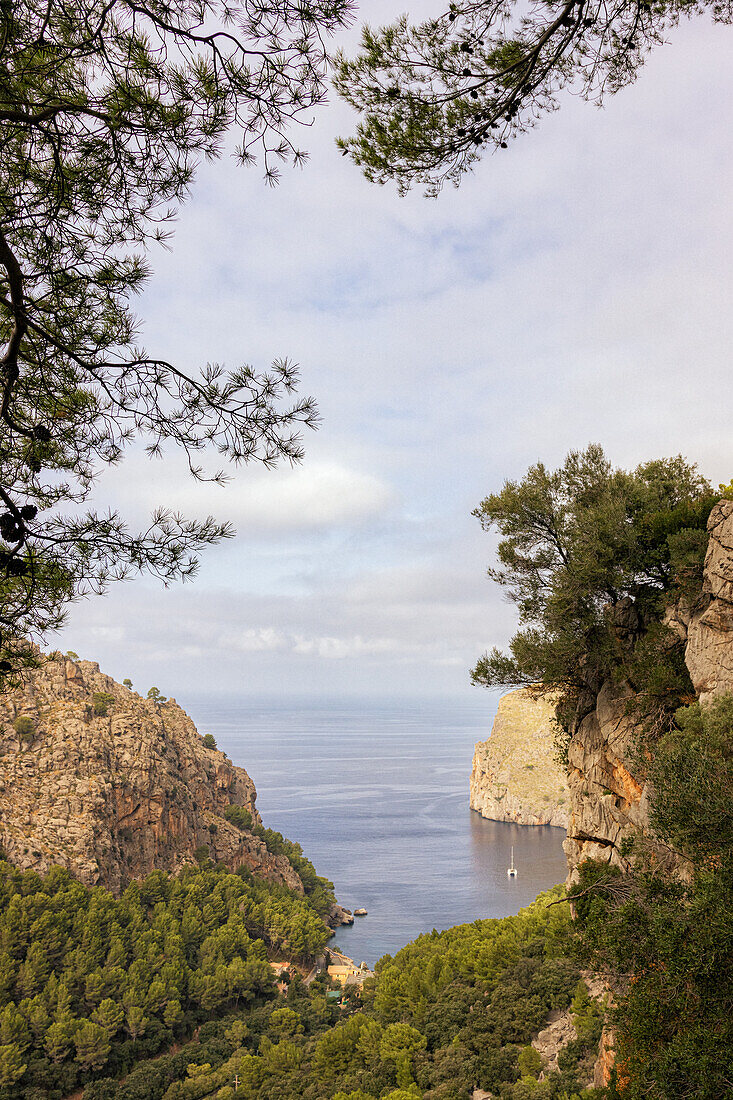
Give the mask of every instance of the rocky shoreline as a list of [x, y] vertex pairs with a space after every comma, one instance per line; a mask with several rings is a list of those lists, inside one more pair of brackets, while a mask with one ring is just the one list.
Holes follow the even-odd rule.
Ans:
[[489, 740], [476, 743], [470, 780], [470, 807], [487, 819], [529, 826], [549, 825], [567, 829], [570, 809], [569, 788], [564, 770], [555, 758], [554, 701], [546, 697], [537, 698], [526, 688], [502, 696]]

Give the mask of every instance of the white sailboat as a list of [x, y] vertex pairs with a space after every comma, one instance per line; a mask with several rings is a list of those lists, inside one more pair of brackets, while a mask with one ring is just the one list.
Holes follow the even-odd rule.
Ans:
[[512, 845], [511, 852], [511, 862], [509, 868], [507, 869], [507, 873], [509, 877], [517, 877], [517, 870], [514, 864], [514, 860], [513, 847]]

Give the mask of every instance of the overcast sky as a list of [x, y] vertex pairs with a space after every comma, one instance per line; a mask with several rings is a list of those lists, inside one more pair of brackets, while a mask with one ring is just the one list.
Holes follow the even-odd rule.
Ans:
[[[181, 702], [205, 694], [323, 696], [469, 695], [468, 669], [487, 646], [504, 644], [514, 628], [514, 612], [484, 575], [495, 545], [470, 514], [483, 497], [539, 460], [555, 467], [569, 450], [599, 441], [615, 464], [626, 466], [681, 451], [716, 483], [733, 478], [731, 439], [731, 161], [730, 30], [699, 19], [678, 29], [652, 57], [637, 84], [609, 100], [603, 110], [568, 96], [559, 111], [435, 201], [369, 184], [334, 146], [334, 136], [351, 133], [354, 117], [345, 105], [333, 101], [303, 138], [312, 153], [306, 169], [287, 172], [275, 191], [264, 186], [259, 169], [240, 169], [228, 160], [204, 167], [180, 219], [172, 251], [152, 254], [153, 277], [139, 305], [147, 351], [193, 368], [209, 361], [265, 367], [274, 357], [289, 356], [302, 365], [302, 390], [317, 397], [323, 421], [299, 469], [270, 472], [244, 467], [226, 489], [192, 484], [173, 454], [154, 464], [135, 456], [101, 480], [98, 498], [140, 521], [158, 503], [236, 522], [237, 540], [206, 552], [196, 581], [167, 589], [141, 578], [75, 607], [58, 641], [144, 692], [152, 683]], [[400, 12], [382, 0], [361, 12], [373, 22]], [[434, 11], [425, 1], [410, 9], [415, 18]]]

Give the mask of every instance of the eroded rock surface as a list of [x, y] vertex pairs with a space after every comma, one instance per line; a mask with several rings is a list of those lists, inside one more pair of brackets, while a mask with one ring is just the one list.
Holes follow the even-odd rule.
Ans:
[[[25, 676], [24, 688], [0, 698], [0, 846], [14, 865], [44, 873], [53, 863], [67, 867], [86, 885], [102, 884], [117, 893], [128, 881], [158, 868], [172, 873], [194, 860], [195, 850], [206, 845], [212, 858], [235, 868], [243, 866], [264, 877], [303, 893], [301, 880], [285, 856], [273, 856], [259, 837], [240, 830], [222, 816], [228, 805], [244, 806], [259, 825], [254, 784], [244, 769], [235, 766], [222, 752], [207, 747], [191, 720], [173, 699], [160, 703], [143, 698], [101, 672], [97, 663], [56, 657]], [[25, 730], [19, 716], [30, 720], [32, 731]], [[101, 694], [109, 696], [106, 709]]]
[[[544, 1064], [538, 1079], [545, 1080], [551, 1073], [559, 1072], [558, 1055], [578, 1036], [573, 1020], [572, 1006], [567, 1008], [554, 1010], [550, 1015], [545, 1026], [532, 1041], [531, 1045], [540, 1055]], [[603, 979], [588, 971], [582, 971], [581, 976], [591, 997], [596, 1000], [603, 1002], [608, 999], [608, 988]], [[589, 1068], [589, 1078], [585, 1086], [592, 1086], [596, 1064]]]
[[[607, 682], [600, 688], [593, 706], [579, 724], [569, 743], [568, 764], [571, 811], [565, 848], [569, 865], [569, 885], [575, 881], [578, 864], [588, 858], [600, 859], [621, 867], [627, 866], [619, 850], [624, 836], [649, 832], [648, 792], [641, 777], [635, 776], [631, 748], [637, 732], [627, 713], [628, 689]], [[704, 572], [703, 597], [693, 609], [682, 606], [670, 609], [665, 621], [686, 643], [685, 658], [695, 690], [703, 705], [721, 692], [733, 691], [733, 501], [721, 500], [713, 509], [708, 520], [709, 540]], [[630, 620], [625, 627], [634, 630]]]
[[694, 685], [702, 703], [721, 693], [733, 690], [733, 501], [723, 500], [718, 503], [711, 513], [708, 524], [709, 540], [705, 564], [704, 592], [709, 599], [707, 606], [696, 609], [690, 616], [687, 632], [686, 662]]
[[550, 825], [567, 827], [569, 815], [569, 791], [564, 771], [555, 758], [554, 702], [546, 697], [534, 698], [526, 688], [506, 694], [500, 701], [490, 739], [476, 744], [470, 781], [470, 806], [488, 819], [525, 825]]
[[635, 725], [625, 714], [630, 693], [623, 688], [608, 682], [601, 687], [595, 707], [582, 721], [571, 739], [568, 752], [568, 779], [572, 807], [566, 840], [564, 844], [570, 871], [569, 882], [574, 881], [576, 868], [584, 859], [598, 859], [623, 867], [627, 865], [619, 850], [624, 836], [646, 831], [648, 824], [648, 795], [643, 785], [632, 773], [628, 757], [630, 747], [636, 735]]

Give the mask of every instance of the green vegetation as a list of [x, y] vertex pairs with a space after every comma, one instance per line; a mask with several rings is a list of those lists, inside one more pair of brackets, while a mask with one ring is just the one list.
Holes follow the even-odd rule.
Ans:
[[452, 0], [448, 5], [435, 5], [435, 16], [413, 25], [405, 14], [386, 27], [363, 29], [360, 54], [352, 61], [339, 56], [335, 85], [343, 97], [363, 115], [355, 137], [338, 142], [369, 179], [380, 183], [393, 179], [403, 194], [415, 183], [426, 184], [427, 194], [435, 195], [447, 180], [456, 184], [488, 148], [494, 151], [507, 149], [509, 142], [557, 107], [561, 92], [572, 90], [598, 102], [634, 81], [648, 53], [663, 41], [682, 16], [709, 12], [717, 21], [730, 22], [730, 7], [718, 0], [702, 0], [694, 4], [669, 0], [600, 6], [565, 0], [528, 7], [517, 3], [492, 4], [489, 0]]
[[271, 854], [285, 856], [299, 875], [309, 902], [321, 916], [326, 917], [336, 902], [333, 883], [318, 874], [313, 864], [303, 853], [302, 847], [297, 843], [289, 840], [278, 832], [253, 823], [252, 815], [244, 807], [237, 805], [229, 805], [222, 814], [227, 820], [243, 831], [250, 832], [261, 839]]
[[428, 1100], [454, 1100], [468, 1096], [475, 1085], [508, 1100], [524, 1100], [524, 1096], [559, 1097], [580, 1090], [595, 1057], [600, 1026], [568, 1051], [559, 1072], [533, 1091], [521, 1069], [535, 1059], [524, 1051], [554, 1008], [568, 1008], [578, 983], [578, 970], [566, 950], [570, 924], [568, 906], [547, 904], [563, 896], [559, 887], [513, 917], [496, 920], [480, 920], [439, 933], [426, 934], [404, 948], [392, 959], [387, 957], [378, 965], [374, 1009], [382, 1024], [401, 1022], [417, 1028], [427, 1039], [426, 1053], [417, 1061], [415, 1081]]
[[240, 805], [230, 805], [224, 810], [223, 815], [228, 821], [243, 831], [251, 831], [253, 823], [252, 814]]
[[318, 875], [314, 866], [304, 855], [300, 845], [285, 838], [279, 832], [260, 826], [253, 826], [251, 832], [263, 840], [269, 852], [275, 855], [282, 855], [286, 857], [298, 873], [309, 901], [320, 915], [326, 916], [335, 903], [334, 886], [332, 882]]
[[119, 900], [101, 888], [87, 889], [58, 867], [43, 878], [0, 861], [0, 1084], [7, 1098], [60, 1097], [101, 1072], [112, 1077], [183, 1038], [203, 1022], [274, 997], [272, 971], [267, 959], [268, 949], [296, 960], [310, 960], [324, 948], [329, 933], [309, 900], [243, 871], [233, 875], [222, 868], [187, 869], [174, 879], [158, 871], [129, 886]]
[[475, 1084], [495, 1088], [503, 1100], [563, 1098], [580, 1093], [579, 1075], [587, 1074], [588, 1056], [597, 1046], [597, 1028], [589, 1040], [580, 1040], [560, 1071], [540, 1085], [535, 1078], [539, 1057], [528, 1044], [553, 1007], [568, 1007], [577, 985], [577, 969], [562, 953], [568, 936], [569, 916], [567, 905], [546, 906], [561, 895], [557, 889], [511, 919], [482, 921], [422, 937], [380, 965], [374, 989], [365, 991], [362, 1009], [329, 1007], [320, 978], [307, 992], [297, 976], [289, 985], [286, 1001], [249, 1010], [234, 1022], [229, 1016], [201, 1028], [201, 1044], [144, 1066], [128, 1077], [120, 1092], [105, 1091], [113, 1082], [88, 1086], [84, 1100], [128, 1099], [134, 1075], [157, 1074], [160, 1080], [146, 1082], [145, 1100], [225, 1100], [234, 1096], [234, 1081], [250, 1100], [332, 1100], [467, 1100]]
[[212, 734], [209, 733], [203, 736], [202, 741], [207, 748], [217, 750], [217, 745], [216, 740]]
[[[512, 918], [482, 921], [421, 937], [381, 963], [360, 997], [351, 990], [342, 1003], [328, 1001], [326, 975], [319, 975], [309, 988], [291, 965], [285, 995], [277, 995], [267, 953], [305, 962], [324, 950], [328, 933], [310, 901], [242, 872], [206, 866], [169, 877], [159, 871], [130, 886], [118, 900], [101, 888], [87, 889], [58, 867], [44, 878], [0, 863], [0, 1093], [5, 1100], [60, 1100], [82, 1085], [85, 1100], [225, 1100], [236, 1083], [250, 1100], [387, 1100], [467, 1100], [473, 1087], [491, 1088], [501, 1100], [563, 1100], [580, 1093], [597, 1045], [600, 1011], [579, 983], [576, 963], [565, 953], [570, 935], [569, 911], [558, 888]], [[538, 1056], [529, 1045], [553, 1009], [572, 1006], [583, 1025], [556, 1073], [540, 1084]]]
[[92, 698], [92, 705], [95, 716], [107, 716], [109, 707], [115, 703], [115, 697], [111, 693], [102, 691], [93, 693]]
[[12, 724], [15, 731], [22, 740], [32, 740], [35, 730], [35, 725], [34, 721], [30, 716], [24, 715], [17, 715]]
[[698, 865], [730, 875], [733, 870], [733, 698], [730, 693], [714, 698], [704, 709], [697, 702], [677, 711], [675, 726], [657, 747], [651, 771], [652, 789], [652, 819], [659, 834]]
[[487, 497], [475, 513], [486, 530], [496, 526], [502, 537], [498, 547], [499, 567], [487, 571], [518, 607], [520, 627], [506, 654], [495, 649], [480, 659], [472, 672], [472, 682], [488, 686], [538, 684], [559, 694], [558, 716], [567, 730], [594, 705], [596, 694], [606, 678], [629, 684], [650, 736], [669, 728], [674, 710], [693, 693], [680, 637], [661, 622], [665, 608], [677, 598], [691, 604], [700, 592], [709, 513], [719, 497], [692, 466], [681, 457], [645, 463], [632, 472], [612, 469], [599, 446], [591, 445], [583, 452], [571, 452], [560, 469], [550, 473], [541, 463], [531, 468], [521, 482], [507, 482], [501, 492]]
[[659, 851], [636, 842], [633, 872], [625, 875], [590, 861], [583, 865], [576, 904], [578, 913], [577, 948], [590, 964], [608, 969], [618, 989], [615, 1019], [618, 1034], [618, 1093], [629, 1100], [687, 1098], [714, 1100], [729, 1095], [733, 1076], [733, 994], [729, 977], [733, 972], [733, 814], [730, 795], [733, 781], [733, 696], [722, 696], [704, 710], [696, 703], [677, 712], [677, 726], [658, 746], [652, 769], [653, 790], [652, 819], [659, 839], [691, 858], [684, 877], [662, 873]]

